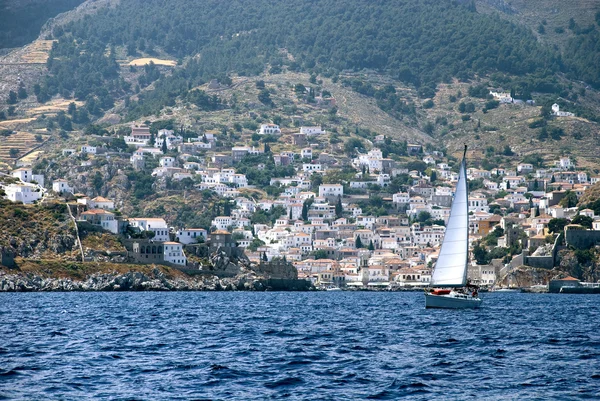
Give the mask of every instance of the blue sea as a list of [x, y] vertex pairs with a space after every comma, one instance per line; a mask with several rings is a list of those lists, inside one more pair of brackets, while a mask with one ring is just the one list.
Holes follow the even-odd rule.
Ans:
[[600, 399], [600, 295], [495, 293], [483, 294], [484, 304], [481, 310], [425, 310], [423, 293], [325, 292], [288, 293], [282, 292], [183, 292], [171, 293], [0, 293], [0, 400], [264, 400], [275, 399], [298, 400], [553, 400]]

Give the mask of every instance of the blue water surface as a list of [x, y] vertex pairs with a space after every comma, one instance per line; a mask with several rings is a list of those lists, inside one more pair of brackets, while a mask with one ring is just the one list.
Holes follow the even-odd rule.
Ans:
[[600, 399], [600, 295], [494, 293], [484, 294], [484, 307], [479, 310], [426, 310], [422, 293], [323, 292], [297, 293], [269, 292], [184, 292], [172, 293], [0, 293], [0, 399], [31, 400], [71, 400], [90, 399], [123, 400], [363, 400], [367, 399], [452, 400], [499, 400]]

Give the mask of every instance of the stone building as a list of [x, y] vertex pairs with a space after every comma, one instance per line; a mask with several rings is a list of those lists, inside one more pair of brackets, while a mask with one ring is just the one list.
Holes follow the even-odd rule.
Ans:
[[227, 256], [235, 258], [240, 257], [243, 253], [243, 248], [239, 248], [236, 241], [232, 239], [232, 234], [226, 230], [216, 230], [210, 234], [209, 239], [207, 242], [209, 254], [219, 251], [224, 251]]

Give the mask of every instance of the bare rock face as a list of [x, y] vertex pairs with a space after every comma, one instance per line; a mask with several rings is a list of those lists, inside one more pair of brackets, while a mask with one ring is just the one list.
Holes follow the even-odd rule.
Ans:
[[211, 265], [208, 269], [208, 271], [220, 277], [230, 277], [235, 276], [241, 272], [241, 270], [239, 262], [240, 262], [239, 258], [233, 258], [227, 255], [225, 251], [219, 248], [211, 254], [209, 258]]
[[266, 262], [261, 262], [260, 264], [252, 266], [251, 269], [257, 274], [266, 278], [293, 280], [296, 280], [298, 277], [298, 273], [296, 268], [290, 263], [282, 260]]
[[15, 254], [22, 257], [39, 258], [46, 252], [51, 252], [58, 255], [68, 253], [72, 251], [76, 245], [76, 237], [70, 233], [63, 234], [57, 234], [50, 237], [43, 235], [34, 235], [19, 237], [10, 237], [8, 240], [8, 244]]

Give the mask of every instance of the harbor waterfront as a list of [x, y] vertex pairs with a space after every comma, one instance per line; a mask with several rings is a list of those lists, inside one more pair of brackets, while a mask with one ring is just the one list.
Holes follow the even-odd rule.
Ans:
[[422, 307], [422, 294], [418, 292], [250, 292], [0, 293], [0, 393], [4, 399], [134, 399], [139, 400], [236, 399], [255, 400], [284, 398], [294, 400], [327, 399], [343, 400], [366, 399], [438, 399], [485, 400], [596, 399], [600, 385], [600, 335], [596, 329], [600, 315], [597, 295], [529, 294], [514, 292], [493, 292], [482, 294], [486, 308], [475, 310], [427, 310]]

